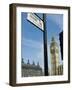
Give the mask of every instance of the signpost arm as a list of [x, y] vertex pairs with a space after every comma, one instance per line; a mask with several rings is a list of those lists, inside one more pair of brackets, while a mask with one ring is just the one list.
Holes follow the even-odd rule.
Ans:
[[48, 76], [48, 61], [47, 48], [47, 36], [46, 23], [46, 14], [43, 14], [43, 18], [44, 28], [43, 36], [44, 44], [44, 72], [45, 76]]

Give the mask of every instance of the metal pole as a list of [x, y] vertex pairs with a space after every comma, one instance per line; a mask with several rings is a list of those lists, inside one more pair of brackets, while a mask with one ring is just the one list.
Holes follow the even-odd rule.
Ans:
[[50, 75], [48, 73], [48, 61], [47, 48], [47, 36], [46, 23], [46, 14], [43, 14], [43, 18], [44, 28], [43, 39], [44, 37], [44, 72], [45, 76], [46, 76]]

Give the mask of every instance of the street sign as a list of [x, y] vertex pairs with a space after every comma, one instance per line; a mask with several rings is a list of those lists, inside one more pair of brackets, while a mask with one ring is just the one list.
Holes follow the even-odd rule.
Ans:
[[44, 31], [44, 27], [43, 22], [38, 16], [33, 13], [28, 13], [27, 16], [27, 20], [28, 20], [32, 23], [39, 28]]

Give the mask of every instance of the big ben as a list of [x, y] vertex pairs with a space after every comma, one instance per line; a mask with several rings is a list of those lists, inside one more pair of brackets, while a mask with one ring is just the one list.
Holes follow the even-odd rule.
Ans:
[[54, 38], [53, 36], [51, 42], [50, 46], [50, 50], [51, 62], [51, 75], [58, 75], [58, 71], [59, 61], [59, 47], [57, 43]]

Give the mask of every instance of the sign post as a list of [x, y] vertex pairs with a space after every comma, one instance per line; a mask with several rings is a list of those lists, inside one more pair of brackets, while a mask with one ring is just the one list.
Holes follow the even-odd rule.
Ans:
[[46, 14], [43, 14], [43, 18], [44, 28], [43, 36], [44, 40], [44, 70], [45, 76], [48, 76], [49, 75], [48, 68], [48, 60], [47, 47], [47, 36], [46, 23]]
[[49, 74], [48, 69], [48, 61], [47, 48], [47, 36], [46, 23], [46, 14], [43, 14], [43, 20], [37, 16], [33, 13], [28, 13], [27, 18], [28, 22], [29, 21], [34, 25], [43, 31], [43, 35], [44, 45], [44, 72], [45, 76], [47, 76], [49, 75], [48, 72]]

